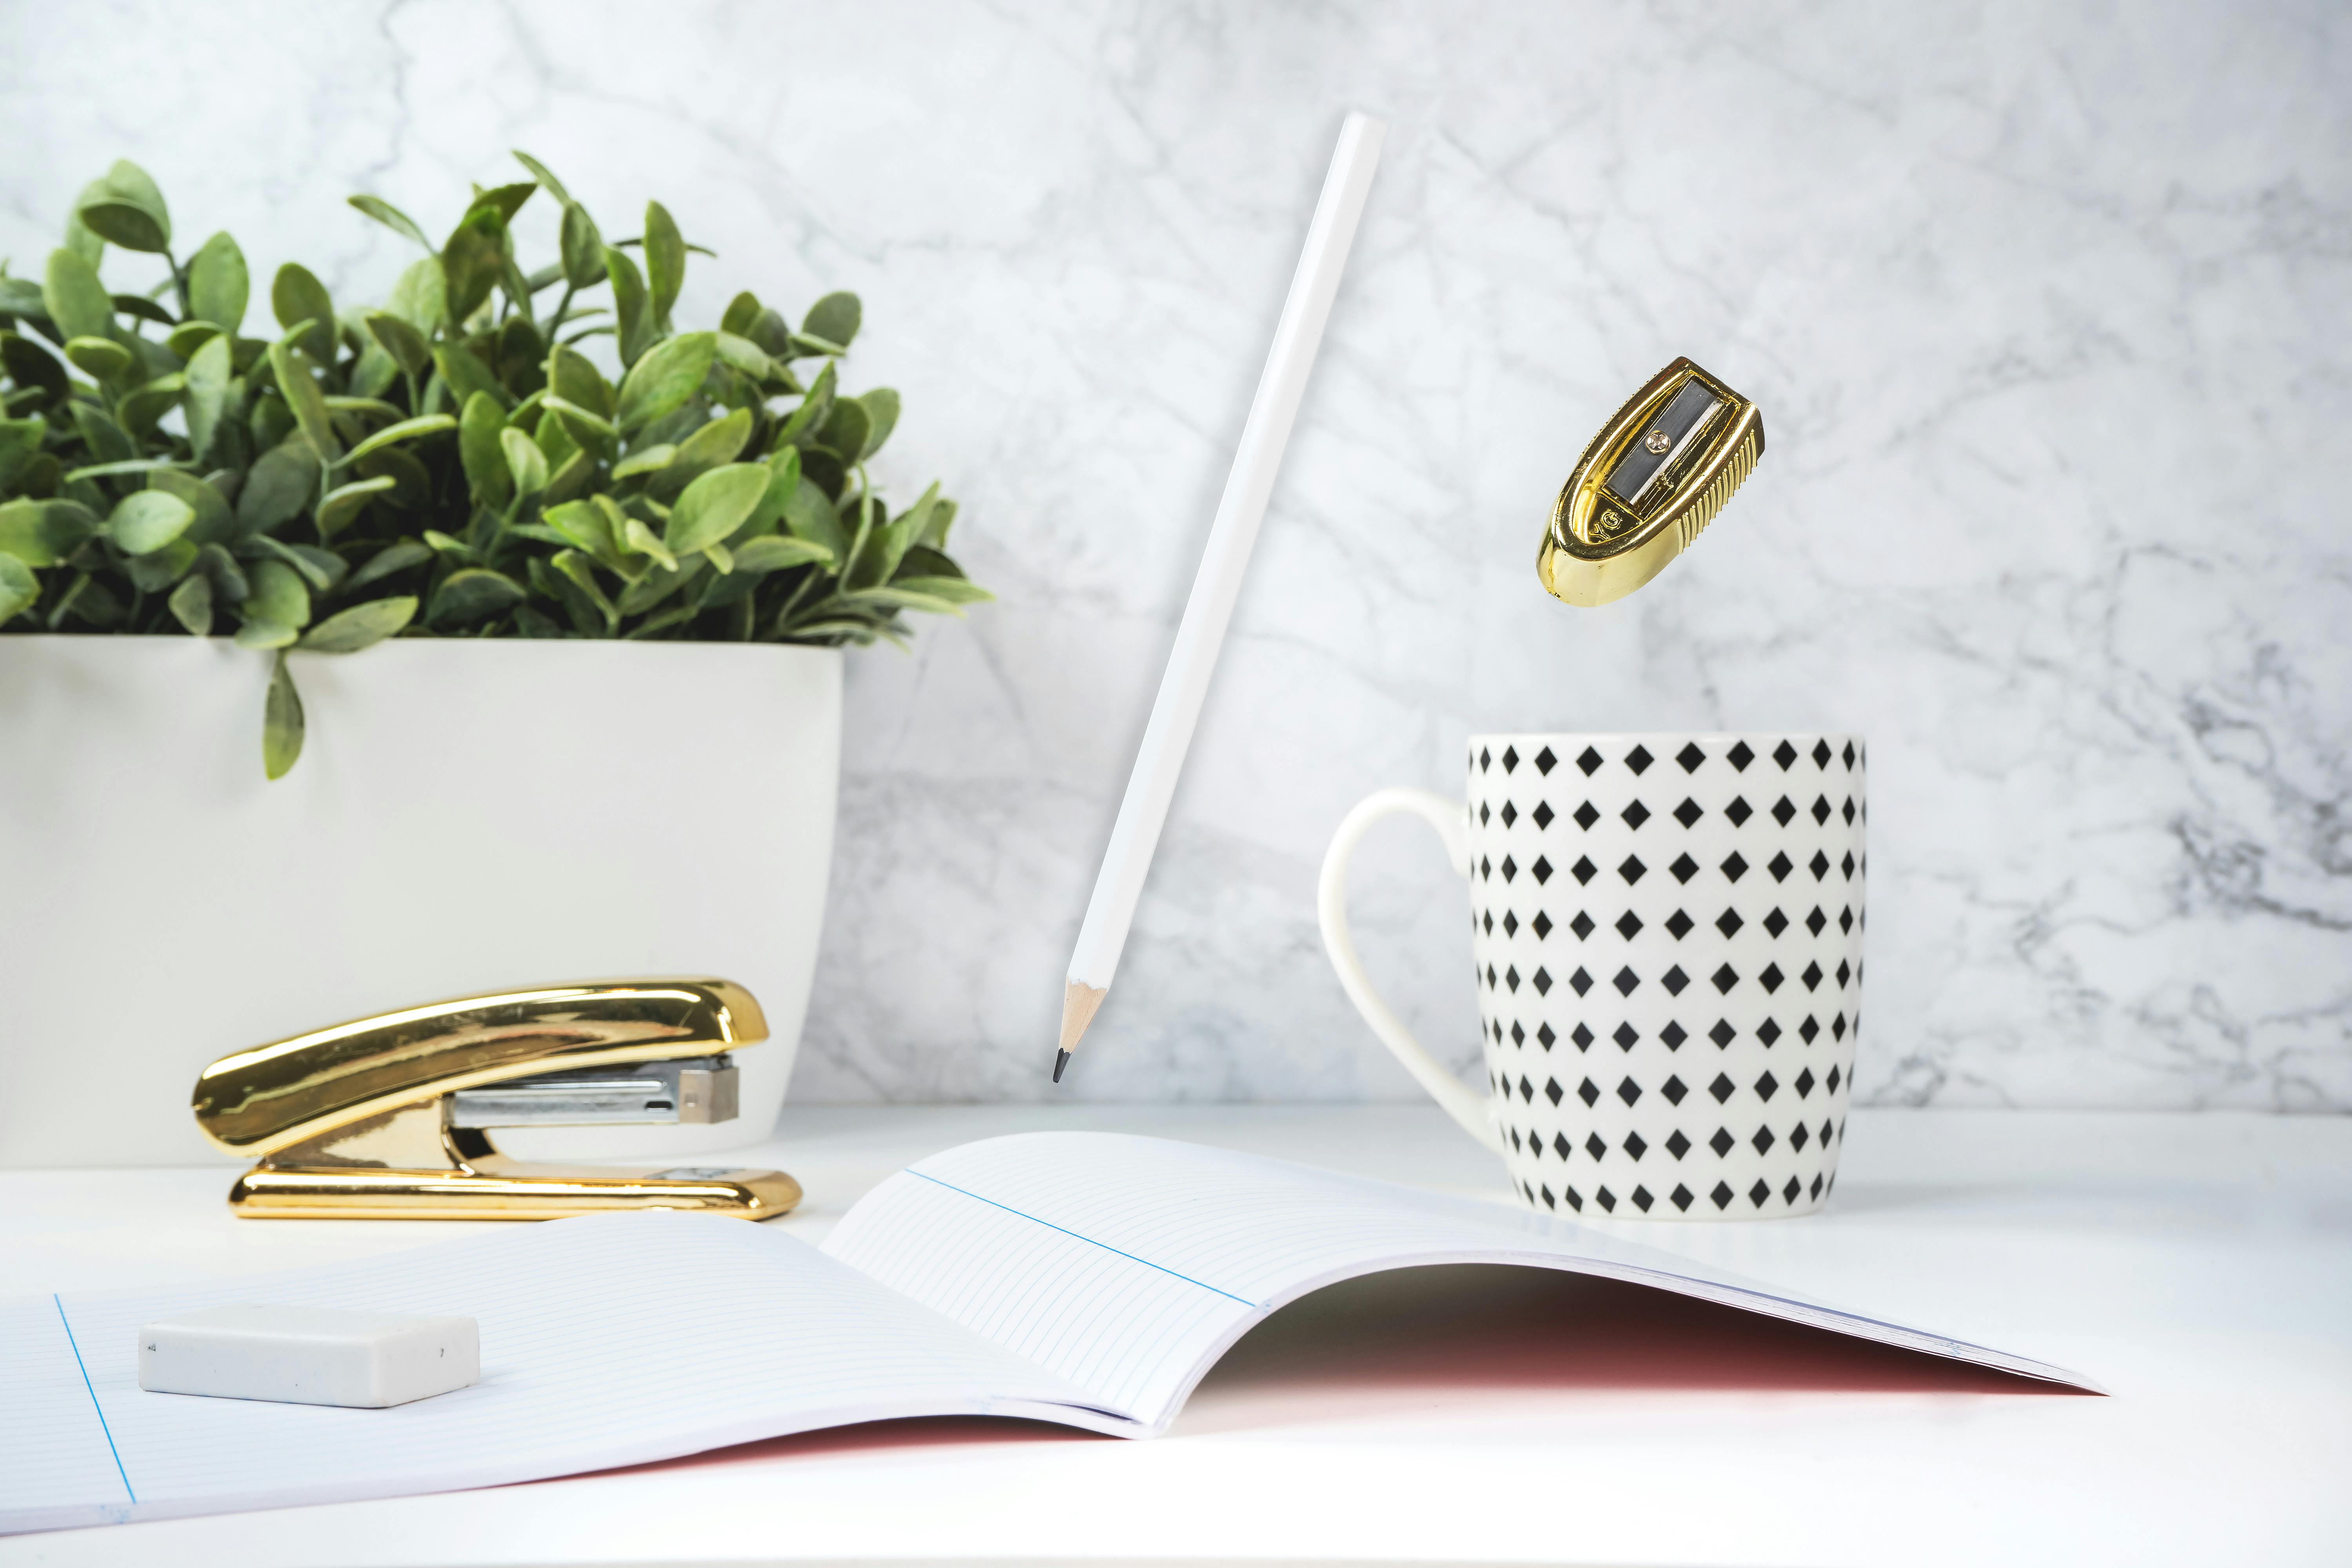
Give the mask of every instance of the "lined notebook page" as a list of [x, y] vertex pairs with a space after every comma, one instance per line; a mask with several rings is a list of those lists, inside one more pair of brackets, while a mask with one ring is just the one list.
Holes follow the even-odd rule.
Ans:
[[[554, 1221], [359, 1263], [173, 1290], [17, 1300], [0, 1310], [0, 1531], [465, 1488], [577, 1472], [854, 1421], [913, 1415], [981, 1413], [1035, 1415], [1107, 1430], [1123, 1425], [1083, 1409], [1085, 1392], [868, 1280], [787, 1234], [725, 1218], [655, 1213]], [[475, 1317], [480, 1325], [484, 1381], [476, 1387], [386, 1410], [353, 1410], [151, 1394], [137, 1388], [135, 1332], [145, 1321], [194, 1308], [247, 1300]]]
[[1828, 1329], [2062, 1382], [2083, 1380], [2036, 1362], [1834, 1310], [1654, 1249], [1525, 1211], [1442, 1197], [1281, 1162], [1139, 1136], [1068, 1132], [1018, 1135], [961, 1146], [918, 1163], [859, 1201], [826, 1240], [824, 1250], [869, 1276], [1087, 1389], [1099, 1404], [1161, 1431], [1217, 1354], [1272, 1308], [1325, 1283], [1384, 1268], [1445, 1262], [1514, 1262], [1568, 1268], [1652, 1284]]

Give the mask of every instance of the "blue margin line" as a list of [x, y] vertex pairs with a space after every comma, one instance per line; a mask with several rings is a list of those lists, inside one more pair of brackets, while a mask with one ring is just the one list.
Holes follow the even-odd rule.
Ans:
[[99, 1404], [85, 1364], [81, 1357], [60, 1298], [54, 1293], [52, 1298], [84, 1382], [120, 1476], [131, 1502], [135, 1505], [138, 1500], [128, 1478], [101, 1408]]
[[919, 1170], [908, 1168], [907, 1173], [1070, 1237], [1254, 1309], [1261, 1305], [1209, 1284], [1063, 1227], [936, 1178]]

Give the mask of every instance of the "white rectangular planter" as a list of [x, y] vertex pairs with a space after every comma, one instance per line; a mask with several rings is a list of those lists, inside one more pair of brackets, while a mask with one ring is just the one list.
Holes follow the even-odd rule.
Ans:
[[259, 737], [269, 658], [215, 638], [0, 636], [0, 1166], [170, 1164], [221, 1160], [195, 1131], [188, 1098], [199, 1069], [227, 1052], [403, 1005], [521, 984], [628, 975], [711, 973], [746, 984], [763, 1005], [772, 1041], [740, 1054], [742, 1116], [719, 1127], [536, 1130], [500, 1135], [500, 1145], [523, 1157], [689, 1154], [758, 1140], [772, 1125], [798, 1043], [823, 917], [840, 761], [841, 652], [771, 645], [402, 639], [346, 657], [295, 655], [290, 662], [309, 714], [307, 747], [289, 776], [265, 780]]

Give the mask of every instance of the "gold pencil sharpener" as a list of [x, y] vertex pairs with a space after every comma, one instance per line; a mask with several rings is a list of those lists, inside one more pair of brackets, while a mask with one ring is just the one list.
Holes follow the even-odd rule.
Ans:
[[1759, 407], [1686, 358], [1678, 358], [1633, 395], [1588, 446], [1553, 506], [1538, 556], [1538, 575], [1548, 592], [1569, 604], [1590, 608], [1622, 598], [1650, 581], [1712, 521], [1759, 461], [1765, 445]]
[[491, 1131], [518, 1126], [724, 1122], [737, 1116], [737, 1070], [730, 1053], [767, 1039], [765, 1017], [749, 991], [721, 979], [653, 979], [551, 985], [460, 998], [358, 1020], [222, 1058], [201, 1074], [192, 1098], [197, 1125], [217, 1148], [261, 1162], [232, 1185], [231, 1209], [242, 1217], [535, 1219], [639, 1209], [678, 1209], [763, 1220], [792, 1210], [803, 1194], [794, 1178], [777, 1171], [701, 1167], [649, 1171], [523, 1163], [497, 1152]]

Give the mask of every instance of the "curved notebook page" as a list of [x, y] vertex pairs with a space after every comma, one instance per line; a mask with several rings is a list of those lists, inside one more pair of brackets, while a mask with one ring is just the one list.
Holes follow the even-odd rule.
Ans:
[[[471, 1488], [603, 1468], [815, 1428], [896, 1416], [965, 1413], [1038, 1416], [1104, 1431], [1132, 1428], [1088, 1409], [1085, 1393], [875, 1283], [788, 1234], [728, 1218], [654, 1213], [553, 1221], [345, 1265], [169, 1289], [0, 1301], [0, 1532]], [[144, 1393], [136, 1384], [135, 1332], [145, 1321], [207, 1306], [252, 1301], [476, 1317], [482, 1335], [483, 1381], [474, 1387], [388, 1409], [348, 1409]]]
[[2096, 1385], [2053, 1366], [1909, 1327], [1872, 1320], [1584, 1227], [1512, 1208], [1444, 1197], [1281, 1162], [1139, 1136], [1069, 1132], [1018, 1135], [964, 1145], [921, 1161], [860, 1199], [824, 1243], [829, 1255], [1087, 1390], [1093, 1402], [1163, 1432], [1191, 1389], [1226, 1347], [1274, 1309], [1324, 1284], [1382, 1269], [1438, 1263], [1500, 1262], [1560, 1268], [1646, 1284], [1848, 1334], [2090, 1389]]

